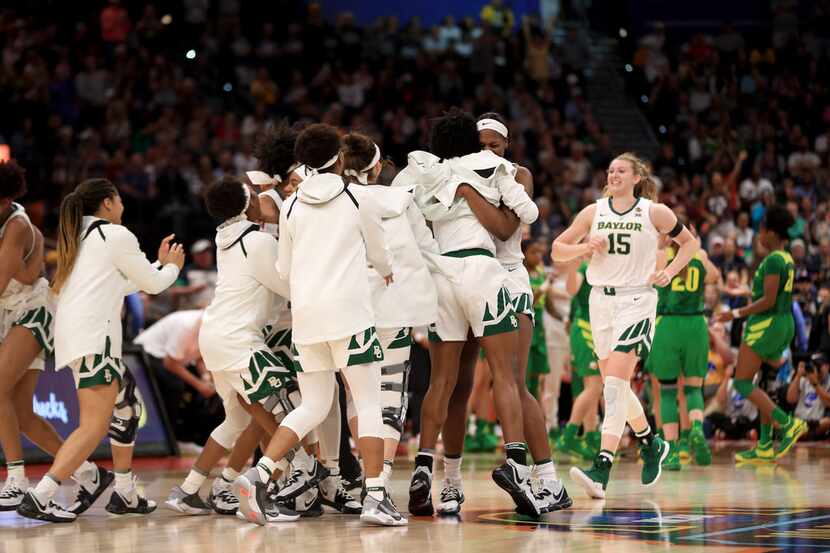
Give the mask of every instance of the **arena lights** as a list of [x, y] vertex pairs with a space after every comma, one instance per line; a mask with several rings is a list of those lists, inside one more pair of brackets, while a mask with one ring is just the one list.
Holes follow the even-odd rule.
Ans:
[[192, 60], [196, 58], [196, 51], [193, 49], [191, 49], [187, 51], [186, 56], [187, 59]]
[[232, 91], [233, 90], [233, 86], [230, 82], [226, 82], [223, 86], [223, 91], [227, 92], [228, 93]]
[[164, 25], [170, 25], [172, 22], [172, 16], [169, 14], [165, 14], [161, 19], [161, 23]]
[[625, 68], [625, 71], [630, 73], [633, 72], [633, 66], [630, 64], [626, 64], [624, 68]]
[[619, 31], [619, 36], [622, 38], [626, 38], [628, 35], [628, 33], [626, 29], [624, 28], [620, 28]]
[[642, 103], [646, 104], [647, 102], [648, 104], [649, 99], [647, 95], [642, 95], [640, 99]]
[[665, 134], [667, 133], [667, 129], [666, 126], [662, 125], [661, 124], [658, 128], [658, 130], [661, 134]]

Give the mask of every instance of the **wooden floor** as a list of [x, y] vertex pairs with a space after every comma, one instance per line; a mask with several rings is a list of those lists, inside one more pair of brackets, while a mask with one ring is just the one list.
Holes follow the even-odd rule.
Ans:
[[[0, 513], [0, 552], [5, 553], [255, 553], [289, 551], [322, 553], [346, 551], [412, 553], [454, 553], [508, 551], [512, 553], [553, 552], [698, 551], [821, 551], [830, 550], [830, 448], [800, 444], [785, 460], [774, 466], [735, 467], [731, 460], [734, 445], [716, 452], [714, 465], [704, 468], [685, 466], [681, 472], [664, 474], [657, 486], [646, 489], [639, 486], [640, 466], [633, 460], [621, 460], [615, 465], [607, 501], [589, 500], [567, 475], [569, 460], [559, 459], [558, 468], [574, 501], [573, 508], [533, 521], [513, 514], [510, 499], [493, 484], [488, 476], [497, 459], [493, 456], [468, 456], [464, 461], [465, 492], [467, 499], [461, 519], [412, 518], [406, 528], [376, 528], [362, 526], [356, 517], [333, 514], [300, 522], [259, 527], [228, 517], [184, 517], [161, 509], [147, 517], [118, 518], [107, 515], [103, 508], [109, 492], [75, 524], [53, 525], [29, 521], [11, 513]], [[182, 480], [188, 460], [171, 459], [136, 462], [148, 495], [162, 502], [171, 487]], [[398, 504], [405, 508], [410, 466], [405, 459], [397, 460], [392, 495]]]

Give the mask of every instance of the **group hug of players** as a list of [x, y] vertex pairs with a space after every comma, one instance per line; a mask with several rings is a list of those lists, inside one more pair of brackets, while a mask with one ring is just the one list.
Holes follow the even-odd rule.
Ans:
[[[510, 131], [498, 113], [472, 117], [455, 109], [433, 123], [429, 152], [415, 151], [388, 187], [376, 184], [384, 167], [380, 148], [366, 136], [315, 123], [298, 133], [283, 125], [268, 131], [258, 153], [261, 168], [244, 180], [226, 177], [210, 185], [203, 196], [208, 212], [220, 222], [216, 234], [218, 281], [214, 299], [205, 312], [199, 333], [200, 351], [225, 408], [225, 421], [216, 428], [184, 481], [172, 490], [164, 505], [184, 514], [226, 513], [260, 525], [322, 514], [323, 506], [358, 516], [367, 524], [394, 526], [408, 524], [389, 496], [388, 483], [406, 411], [406, 392], [412, 327], [429, 327], [431, 382], [422, 406], [420, 443], [408, 493], [411, 515], [458, 514], [465, 499], [460, 471], [472, 372], [481, 347], [492, 373], [495, 406], [504, 437], [505, 462], [491, 472], [494, 482], [511, 496], [519, 513], [536, 517], [572, 504], [553, 464], [542, 409], [525, 384], [535, 304], [545, 299], [532, 289], [523, 260], [522, 226], [538, 217], [530, 171], [505, 160]], [[116, 514], [153, 512], [157, 504], [142, 493], [131, 470], [132, 449], [141, 413], [134, 382], [121, 359], [121, 310], [124, 296], [137, 290], [156, 295], [174, 283], [185, 261], [182, 247], [166, 237], [151, 264], [132, 233], [120, 223], [124, 207], [116, 187], [105, 179], [86, 180], [64, 199], [60, 211], [57, 272], [50, 286], [42, 276], [43, 239], [16, 200], [26, 192], [24, 172], [12, 161], [0, 165], [0, 331], [0, 442], [7, 460], [8, 477], [0, 495], [0, 509], [51, 522], [72, 522], [115, 481], [107, 511]], [[560, 443], [564, 451], [590, 451], [577, 436], [580, 425], [590, 430], [602, 395], [602, 431], [585, 435], [597, 449], [591, 468], [571, 468], [571, 478], [592, 497], [604, 499], [615, 454], [627, 423], [639, 442], [643, 485], [652, 485], [677, 454], [678, 388], [681, 377], [691, 422], [690, 440], [699, 464], [711, 462], [701, 424], [708, 345], [702, 286], [718, 276], [694, 236], [657, 197], [647, 164], [632, 154], [621, 154], [610, 163], [604, 197], [583, 209], [552, 245], [552, 260], [568, 266], [568, 287], [576, 293], [570, 325], [574, 367], [584, 385]], [[717, 316], [721, 321], [748, 317], [735, 373], [735, 389], [758, 406], [763, 416], [759, 444], [741, 458], [767, 460], [785, 454], [806, 430], [804, 422], [781, 411], [752, 381], [762, 361], [778, 359], [792, 338], [793, 261], [784, 248], [792, 218], [786, 210], [770, 207], [760, 237], [769, 253], [755, 273], [752, 304]], [[31, 398], [46, 355], [54, 350], [56, 367], [69, 367], [78, 386], [79, 427], [64, 441], [32, 409]], [[347, 414], [362, 458], [365, 480], [358, 500], [345, 489], [339, 475], [340, 385], [348, 392]], [[638, 363], [645, 358], [659, 380], [665, 440], [652, 430], [630, 382]], [[25, 475], [20, 439], [21, 433], [55, 458], [47, 474], [32, 488]], [[432, 495], [435, 448], [440, 434], [443, 442], [444, 481], [436, 507]], [[107, 434], [112, 446], [113, 472], [86, 460]], [[76, 501], [64, 507], [54, 500], [62, 482], [70, 477], [78, 484]], [[226, 454], [229, 460], [204, 500], [199, 489]], [[255, 466], [244, 470], [257, 444], [264, 454]], [[773, 448], [772, 424], [779, 426], [780, 446]]]

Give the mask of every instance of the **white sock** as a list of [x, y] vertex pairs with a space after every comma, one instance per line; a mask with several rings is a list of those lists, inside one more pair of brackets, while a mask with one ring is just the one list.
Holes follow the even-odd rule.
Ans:
[[332, 475], [335, 469], [339, 475], [339, 459], [322, 459], [321, 462], [329, 471]]
[[[207, 475], [195, 468], [191, 469], [181, 487], [184, 492], [189, 495], [197, 493], [206, 479]], [[116, 472], [116, 478], [119, 476]]]
[[292, 463], [294, 466], [294, 468], [300, 469], [309, 472], [314, 466], [314, 458], [307, 453], [304, 448], [300, 447], [296, 452], [293, 459]]
[[382, 471], [381, 476], [384, 482], [384, 486], [388, 486], [389, 482], [391, 478], [392, 469], [393, 469], [392, 461], [386, 461], [385, 459]]
[[228, 482], [232, 482], [239, 477], [240, 473], [230, 467], [225, 467], [221, 474], [222, 479]]
[[115, 482], [114, 489], [122, 494], [122, 495], [130, 493], [133, 489], [133, 474], [131, 470], [126, 471], [128, 472], [114, 472]]
[[25, 470], [25, 465], [24, 461], [19, 461], [15, 462], [7, 463], [7, 479], [22, 480], [26, 479]]
[[383, 501], [383, 491], [375, 489], [373, 491], [372, 488], [380, 488], [385, 489], [385, 484], [382, 476], [374, 478], [366, 478], [365, 483], [367, 491], [367, 495], [371, 496], [379, 501]]
[[446, 479], [454, 481], [461, 481], [461, 473], [460, 471], [462, 463], [462, 457], [454, 458], [450, 458], [445, 456], [443, 461], [444, 465], [444, 475]]
[[262, 482], [267, 482], [271, 479], [271, 475], [278, 469], [278, 464], [273, 460], [265, 456], [263, 456], [259, 461], [255, 468], [259, 474], [260, 478]]
[[536, 465], [535, 468], [536, 477], [541, 480], [556, 480], [558, 479], [554, 463], [551, 461], [549, 461], [540, 465]]
[[48, 504], [52, 499], [60, 487], [60, 483], [47, 473], [40, 481], [34, 489], [33, 492], [37, 497], [40, 503], [44, 504]]
[[77, 481], [86, 480], [91, 478], [97, 471], [97, 466], [93, 463], [87, 460], [83, 462], [79, 468], [73, 473], [72, 478]]

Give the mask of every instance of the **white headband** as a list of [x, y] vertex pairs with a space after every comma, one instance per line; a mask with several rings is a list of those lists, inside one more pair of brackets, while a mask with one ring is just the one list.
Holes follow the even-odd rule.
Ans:
[[289, 173], [295, 173], [300, 179], [300, 181], [304, 181], [306, 179], [310, 176], [310, 170], [307, 165], [302, 164], [298, 164], [297, 166], [292, 169]]
[[375, 153], [371, 162], [364, 168], [359, 171], [352, 169], [348, 169], [343, 173], [348, 176], [354, 176], [361, 184], [368, 184], [368, 173], [377, 165], [380, 160], [381, 154], [380, 148], [374, 143]]
[[496, 132], [502, 136], [506, 139], [508, 138], [508, 130], [506, 126], [502, 123], [494, 119], [488, 118], [477, 121], [477, 129], [480, 133], [483, 130], [492, 130]]
[[245, 194], [245, 203], [243, 208], [238, 217], [245, 216], [248, 208], [249, 208], [251, 200], [251, 191], [249, 187], [243, 184], [242, 187]]
[[266, 173], [262, 171], [247, 171], [246, 175], [254, 186], [264, 186], [268, 185], [275, 186], [282, 182], [282, 178], [278, 175], [270, 176]]
[[319, 171], [326, 169], [334, 165], [338, 161], [340, 154], [339, 150], [334, 156], [321, 166], [317, 168], [310, 168], [309, 175], [314, 175], [319, 174]]

